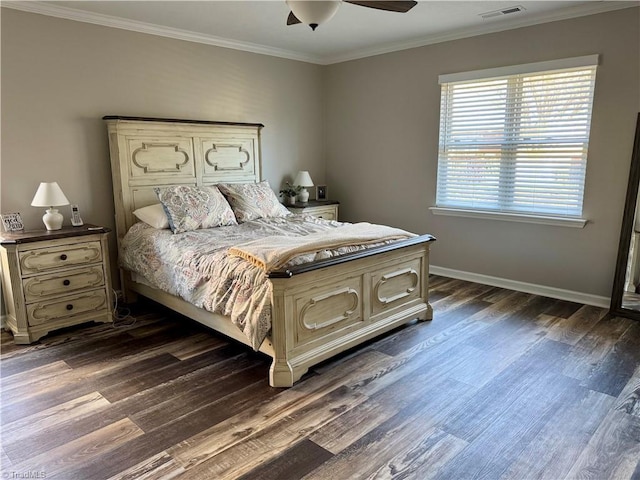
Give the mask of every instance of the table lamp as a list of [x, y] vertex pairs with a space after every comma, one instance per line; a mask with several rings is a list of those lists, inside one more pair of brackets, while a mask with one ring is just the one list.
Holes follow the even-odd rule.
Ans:
[[58, 210], [52, 207], [68, 205], [70, 203], [57, 183], [58, 182], [41, 182], [31, 203], [31, 206], [42, 207], [49, 207], [43, 217], [43, 221], [47, 230], [58, 230], [62, 228], [63, 219], [63, 215], [58, 212]]
[[294, 180], [294, 184], [301, 187], [301, 191], [297, 194], [299, 198], [302, 203], [307, 203], [309, 198], [309, 193], [305, 187], [309, 187], [314, 186], [313, 182], [308, 171], [299, 171]]

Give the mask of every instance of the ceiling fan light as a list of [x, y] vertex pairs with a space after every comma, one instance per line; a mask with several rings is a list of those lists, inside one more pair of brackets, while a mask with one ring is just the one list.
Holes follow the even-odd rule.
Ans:
[[301, 22], [310, 26], [314, 30], [319, 25], [331, 19], [336, 12], [342, 0], [286, 0], [287, 4], [293, 13]]

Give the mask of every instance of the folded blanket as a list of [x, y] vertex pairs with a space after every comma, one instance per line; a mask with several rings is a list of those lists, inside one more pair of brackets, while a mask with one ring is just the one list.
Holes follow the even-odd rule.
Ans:
[[341, 226], [332, 231], [322, 232], [301, 236], [271, 236], [248, 242], [231, 247], [228, 252], [231, 255], [237, 256], [249, 261], [268, 272], [280, 269], [295, 256], [353, 245], [360, 245], [405, 239], [416, 236], [415, 234], [399, 229], [387, 226], [363, 222]]

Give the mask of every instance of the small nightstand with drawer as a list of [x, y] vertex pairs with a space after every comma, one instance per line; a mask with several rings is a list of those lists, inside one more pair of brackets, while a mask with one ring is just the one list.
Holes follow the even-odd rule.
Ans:
[[110, 229], [91, 225], [85, 225], [80, 227], [65, 227], [60, 230], [0, 233], [0, 256], [2, 263], [2, 283], [6, 313], [6, 325], [13, 333], [15, 343], [22, 344], [32, 343], [53, 330], [90, 321], [103, 322], [112, 322], [112, 296], [107, 239]]
[[301, 214], [308, 214], [327, 220], [338, 220], [338, 210], [339, 202], [335, 201], [325, 200], [320, 201], [318, 200], [310, 200], [306, 203], [302, 203], [298, 202], [292, 205], [288, 205], [287, 207], [292, 213]]

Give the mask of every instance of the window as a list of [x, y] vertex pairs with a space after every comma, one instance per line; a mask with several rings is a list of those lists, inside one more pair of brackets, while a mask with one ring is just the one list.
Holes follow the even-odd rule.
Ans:
[[583, 198], [597, 55], [577, 58], [441, 76], [441, 108], [437, 192], [437, 207], [451, 209], [539, 216], [554, 216], [578, 219], [582, 214]]

